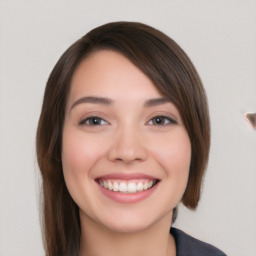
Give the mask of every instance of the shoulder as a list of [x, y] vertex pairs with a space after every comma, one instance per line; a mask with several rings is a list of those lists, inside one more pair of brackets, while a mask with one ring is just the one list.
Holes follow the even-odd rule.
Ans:
[[203, 242], [188, 235], [184, 232], [180, 230], [175, 228], [171, 228], [170, 232], [174, 237], [176, 244], [177, 256], [225, 256], [227, 255], [215, 247], [207, 243]]

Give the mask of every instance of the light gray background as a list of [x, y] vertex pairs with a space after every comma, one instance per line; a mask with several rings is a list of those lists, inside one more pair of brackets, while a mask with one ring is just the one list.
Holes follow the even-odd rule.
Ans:
[[209, 100], [212, 124], [212, 143], [210, 160], [203, 191], [202, 199], [196, 212], [190, 212], [181, 206], [176, 226], [198, 238], [213, 244], [225, 251], [230, 256], [256, 256], [256, 188], [255, 184], [256, 172], [256, 131], [249, 126], [243, 115], [247, 111], [256, 111], [256, 1], [242, 0], [172, 0], [166, 1], [132, 0], [54, 1], [0, 1], [0, 212], [0, 256], [32, 256], [43, 255], [39, 221], [38, 192], [39, 178], [35, 155], [35, 135], [45, 84], [51, 70], [59, 57], [68, 46], [91, 29], [106, 22], [119, 20], [140, 21], [156, 27], [175, 39], [186, 51], [196, 66], [206, 87]]

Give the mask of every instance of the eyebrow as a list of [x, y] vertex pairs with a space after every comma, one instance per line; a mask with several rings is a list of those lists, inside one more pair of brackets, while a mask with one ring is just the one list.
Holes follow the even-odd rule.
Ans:
[[169, 103], [172, 101], [167, 98], [163, 97], [160, 98], [152, 99], [147, 100], [144, 105], [146, 107], [152, 107], [160, 105], [167, 103]]
[[83, 103], [91, 103], [95, 104], [110, 105], [113, 103], [113, 100], [112, 100], [108, 98], [99, 97], [87, 96], [88, 97], [83, 97], [74, 102], [71, 107], [70, 110], [74, 108], [77, 105]]
[[[86, 96], [88, 97], [83, 97], [79, 99], [73, 103], [70, 109], [71, 110], [76, 106], [79, 104], [84, 103], [100, 104], [105, 105], [109, 105], [113, 104], [113, 100], [112, 100], [108, 98], [91, 96]], [[162, 97], [160, 98], [150, 99], [145, 102], [144, 107], [152, 107], [160, 105], [171, 102], [168, 98], [164, 98]]]

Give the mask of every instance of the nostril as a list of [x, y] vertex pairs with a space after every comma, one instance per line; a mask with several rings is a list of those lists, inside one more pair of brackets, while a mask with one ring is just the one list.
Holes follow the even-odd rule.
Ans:
[[138, 145], [125, 145], [120, 143], [119, 145], [110, 149], [108, 153], [108, 158], [112, 161], [116, 162], [129, 164], [135, 162], [140, 162], [145, 161], [147, 157], [147, 153], [145, 148], [142, 147], [144, 146]]

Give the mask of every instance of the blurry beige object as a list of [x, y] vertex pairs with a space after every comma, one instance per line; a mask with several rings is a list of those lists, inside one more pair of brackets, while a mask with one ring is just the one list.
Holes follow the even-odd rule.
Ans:
[[252, 127], [252, 128], [256, 129], [256, 113], [247, 113], [246, 112], [245, 117]]

